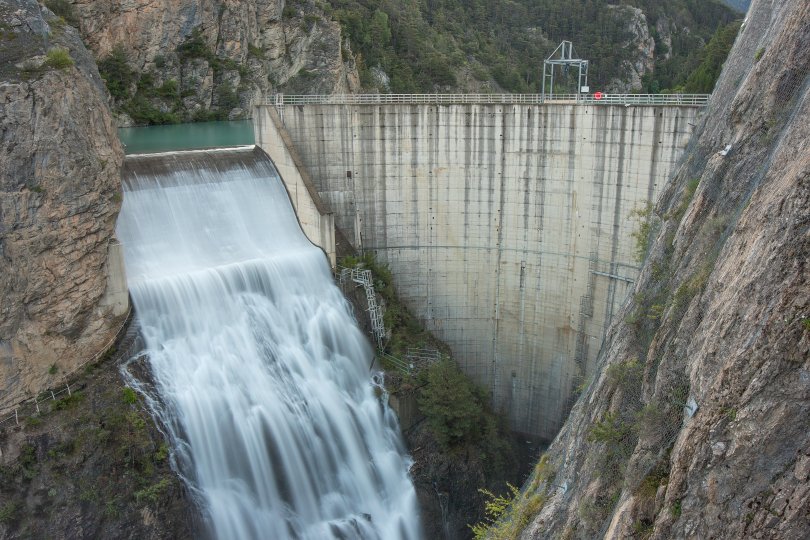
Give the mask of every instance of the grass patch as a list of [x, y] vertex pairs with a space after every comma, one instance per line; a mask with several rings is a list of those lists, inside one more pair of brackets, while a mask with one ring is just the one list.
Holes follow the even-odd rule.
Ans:
[[135, 499], [138, 504], [148, 503], [149, 504], [157, 504], [160, 497], [166, 490], [171, 485], [171, 481], [167, 478], [163, 478], [158, 482], [138, 491], [135, 492]]
[[614, 389], [620, 389], [627, 390], [640, 388], [643, 374], [643, 365], [639, 362], [637, 358], [630, 358], [610, 365], [607, 370], [607, 376]]
[[261, 48], [251, 44], [248, 44], [248, 55], [255, 58], [261, 59], [265, 59], [265, 53]]
[[654, 531], [654, 523], [650, 521], [644, 520], [640, 520], [633, 523], [633, 538], [645, 539], [651, 537]]
[[687, 210], [700, 183], [700, 178], [692, 178], [687, 184], [681, 197], [679, 204], [669, 217], [680, 223]]
[[14, 501], [8, 501], [0, 506], [0, 523], [5, 524], [12, 523], [16, 519], [18, 510], [18, 504]]
[[155, 462], [163, 462], [168, 458], [169, 454], [169, 449], [166, 443], [161, 443], [158, 449], [155, 453], [153, 457], [154, 457]]
[[66, 48], [55, 47], [48, 50], [46, 54], [46, 59], [42, 66], [44, 67], [54, 69], [66, 69], [74, 65], [74, 62]]
[[626, 446], [625, 443], [634, 432], [634, 428], [633, 424], [626, 421], [619, 417], [618, 413], [608, 412], [603, 416], [602, 420], [595, 422], [592, 426], [588, 434], [587, 438], [589, 442], [597, 442], [606, 443], [611, 449]]
[[659, 487], [667, 484], [669, 479], [669, 459], [659, 461], [661, 462], [650, 472], [643, 479], [636, 490], [635, 495], [640, 498], [647, 501], [655, 500]]
[[124, 403], [131, 405], [137, 403], [137, 394], [132, 388], [128, 387], [124, 387], [122, 390], [123, 398]]
[[54, 445], [49, 449], [47, 454], [50, 459], [60, 459], [64, 457], [72, 454], [76, 448], [76, 442], [71, 439], [59, 443]]
[[55, 401], [54, 405], [52, 410], [66, 410], [74, 407], [83, 400], [84, 397], [82, 393], [77, 391], [69, 395]]

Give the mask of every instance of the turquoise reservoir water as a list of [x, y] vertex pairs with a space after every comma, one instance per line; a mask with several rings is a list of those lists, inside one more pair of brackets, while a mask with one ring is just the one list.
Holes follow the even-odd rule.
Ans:
[[222, 121], [125, 128], [119, 128], [119, 136], [127, 154], [151, 153], [181, 150], [187, 150], [218, 147], [252, 145], [254, 141], [253, 125], [251, 120], [241, 120], [237, 121]]

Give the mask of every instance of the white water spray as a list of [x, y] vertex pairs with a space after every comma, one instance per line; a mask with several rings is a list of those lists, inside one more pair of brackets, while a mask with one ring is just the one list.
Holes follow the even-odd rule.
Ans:
[[213, 151], [206, 166], [181, 171], [184, 153], [160, 156], [175, 163], [156, 173], [142, 171], [129, 174], [116, 234], [124, 246], [129, 286], [142, 329], [161, 406], [160, 413], [174, 442], [185, 476], [202, 501], [212, 536], [219, 538], [314, 538], [415, 539], [421, 536], [414, 489], [407, 472], [408, 463], [393, 413], [376, 398], [369, 372], [372, 351], [352, 319], [346, 303], [333, 281], [324, 255], [303, 236], [285, 190], [270, 162], [248, 149], [224, 166]]

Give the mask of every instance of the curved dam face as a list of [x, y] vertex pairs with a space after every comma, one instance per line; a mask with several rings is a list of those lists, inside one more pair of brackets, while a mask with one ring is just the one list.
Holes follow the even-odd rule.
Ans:
[[700, 109], [694, 107], [551, 105], [287, 105], [278, 111], [262, 106], [255, 113], [256, 141], [273, 156], [279, 136], [291, 140], [321, 197], [331, 206], [336, 222], [356, 248], [373, 251], [390, 266], [400, 295], [428, 328], [450, 345], [464, 371], [490, 390], [495, 407], [507, 414], [514, 430], [548, 439], [555, 436], [570, 408], [577, 387], [587, 380], [610, 319], [625, 299], [638, 272], [634, 234], [640, 223], [630, 215], [654, 200], [683, 152]]

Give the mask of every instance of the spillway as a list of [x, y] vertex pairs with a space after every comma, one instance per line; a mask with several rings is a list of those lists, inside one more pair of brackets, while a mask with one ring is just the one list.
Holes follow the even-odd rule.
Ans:
[[159, 399], [155, 407], [172, 439], [180, 470], [202, 507], [210, 535], [219, 538], [328, 538], [413, 539], [421, 537], [415, 492], [408, 474], [409, 461], [402, 444], [394, 414], [377, 398], [369, 368], [373, 354], [333, 280], [324, 254], [303, 236], [286, 192], [271, 162], [259, 149], [189, 152], [129, 157], [124, 169], [124, 200], [116, 231], [124, 247], [128, 284], [146, 343], [152, 377]]

